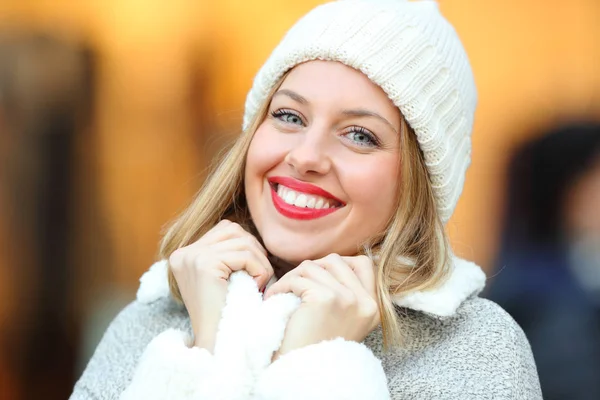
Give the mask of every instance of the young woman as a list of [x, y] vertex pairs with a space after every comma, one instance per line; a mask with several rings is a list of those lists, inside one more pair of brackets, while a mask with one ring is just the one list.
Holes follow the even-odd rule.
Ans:
[[260, 71], [247, 98], [243, 132], [188, 209], [173, 224], [162, 241], [161, 260], [142, 277], [138, 298], [114, 320], [73, 392], [74, 399], [541, 399], [539, 382], [527, 339], [511, 318], [493, 303], [476, 297], [484, 285], [485, 275], [475, 264], [453, 257], [443, 229], [459, 198], [470, 157], [470, 137], [477, 94], [468, 60], [453, 28], [442, 18], [435, 3], [394, 0], [341, 0], [315, 8], [292, 28]]

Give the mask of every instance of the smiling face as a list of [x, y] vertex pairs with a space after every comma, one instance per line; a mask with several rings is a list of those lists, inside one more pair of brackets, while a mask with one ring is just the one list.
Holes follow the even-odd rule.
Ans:
[[266, 247], [274, 255], [293, 264], [331, 254], [356, 255], [365, 241], [382, 232], [395, 210], [399, 180], [400, 136], [401, 114], [382, 90], [361, 73], [340, 63], [324, 61], [312, 61], [297, 66], [289, 73], [272, 99], [265, 119], [255, 133], [248, 151], [245, 173], [245, 194], [252, 219]]

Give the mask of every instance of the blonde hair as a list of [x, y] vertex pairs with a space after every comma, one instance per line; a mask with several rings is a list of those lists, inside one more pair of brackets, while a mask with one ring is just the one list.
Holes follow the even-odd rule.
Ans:
[[[414, 133], [407, 123], [402, 118], [400, 145], [400, 183], [398, 189], [396, 212], [390, 218], [386, 230], [364, 244], [362, 252], [370, 256], [377, 265], [377, 292], [384, 343], [388, 347], [399, 344], [402, 338], [399, 318], [393, 302], [393, 296], [401, 296], [413, 291], [433, 288], [447, 276], [448, 262], [447, 241], [443, 224], [438, 215], [432, 187], [422, 153]], [[169, 227], [161, 241], [159, 257], [167, 260], [176, 249], [192, 244], [225, 217], [234, 219], [247, 229], [256, 234], [247, 208], [243, 185], [246, 156], [254, 134], [266, 116], [271, 99], [285, 78], [287, 73], [275, 85], [249, 125], [218, 164], [190, 205]], [[169, 269], [169, 287], [174, 298], [181, 302], [181, 296], [174, 276]]]

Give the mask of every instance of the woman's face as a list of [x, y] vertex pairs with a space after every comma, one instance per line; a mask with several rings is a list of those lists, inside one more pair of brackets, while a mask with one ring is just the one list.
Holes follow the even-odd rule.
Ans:
[[248, 152], [245, 173], [245, 192], [252, 219], [266, 247], [274, 255], [293, 264], [319, 258], [328, 254], [355, 255], [365, 241], [384, 230], [395, 209], [399, 180], [400, 134], [401, 114], [384, 92], [361, 73], [340, 63], [325, 61], [311, 61], [295, 67], [287, 76], [271, 101], [267, 116], [255, 133]]

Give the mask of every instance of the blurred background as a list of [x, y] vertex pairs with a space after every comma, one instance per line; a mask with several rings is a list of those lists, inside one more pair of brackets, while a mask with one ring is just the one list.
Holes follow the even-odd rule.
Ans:
[[[210, 160], [239, 132], [245, 95], [258, 68], [294, 21], [321, 1], [154, 0], [1, 0], [0, 5], [0, 399], [66, 399], [109, 322], [124, 304], [134, 299], [139, 277], [154, 261], [162, 227], [182, 210], [203, 182]], [[581, 284], [600, 281], [600, 223], [600, 152], [595, 152], [600, 120], [600, 3], [596, 0], [491, 0], [485, 1], [441, 0], [441, 9], [457, 30], [470, 56], [480, 94], [473, 139], [473, 161], [458, 208], [448, 227], [456, 253], [482, 265], [490, 277], [486, 294], [512, 313], [531, 339], [547, 399], [600, 399], [600, 326], [599, 285]], [[561, 175], [560, 187], [534, 186], [541, 179]], [[565, 357], [549, 357], [557, 346], [565, 347]], [[535, 220], [552, 218], [553, 224], [535, 225]], [[566, 319], [551, 318], [561, 306]], [[559, 295], [580, 300], [566, 304]], [[542, 217], [527, 217], [544, 207]], [[579, 350], [575, 351], [564, 343], [579, 343]], [[560, 136], [547, 145], [542, 138]], [[564, 370], [581, 366], [568, 377]], [[536, 267], [523, 272], [522, 264]], [[589, 360], [568, 356], [576, 353]], [[531, 229], [543, 234], [527, 235]]]

